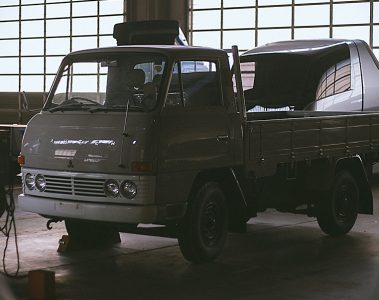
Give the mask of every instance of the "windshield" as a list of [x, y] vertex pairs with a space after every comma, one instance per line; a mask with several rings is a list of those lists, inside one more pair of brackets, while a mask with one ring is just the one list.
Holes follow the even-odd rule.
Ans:
[[44, 109], [52, 112], [56, 111], [71, 110], [89, 110], [90, 112], [112, 110], [125, 110], [128, 106], [129, 110], [150, 111], [155, 108], [161, 85], [161, 80], [165, 65], [165, 60], [163, 56], [151, 54], [134, 54], [129, 53], [122, 55], [104, 57], [89, 61], [77, 61], [65, 66], [54, 89], [54, 92]]

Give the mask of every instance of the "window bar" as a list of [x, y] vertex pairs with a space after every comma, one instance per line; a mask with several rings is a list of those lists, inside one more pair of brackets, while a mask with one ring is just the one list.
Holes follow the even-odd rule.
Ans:
[[369, 34], [369, 45], [372, 50], [373, 47], [373, 33], [374, 15], [374, 5], [373, 0], [370, 0], [370, 17]]
[[294, 30], [295, 24], [295, 0], [292, 0], [291, 5], [291, 38], [293, 41], [294, 37], [294, 32], [295, 28]]
[[44, 0], [44, 63], [43, 70], [44, 68], [43, 83], [43, 103], [45, 102], [46, 86], [46, 78], [47, 80], [46, 73], [46, 64], [47, 46], [47, 20], [46, 22], [47, 13], [46, 0]]
[[220, 49], [223, 49], [224, 45], [224, 29], [223, 31], [224, 27], [224, 2], [225, 1], [221, 0], [221, 12], [220, 29], [221, 27], [220, 34], [221, 34], [220, 39]]
[[333, 0], [330, 0], [330, 8], [329, 25], [329, 38], [333, 38]]
[[254, 44], [256, 48], [258, 45], [258, 7], [259, 5], [258, 0], [255, 0], [255, 42]]
[[22, 120], [22, 115], [21, 108], [22, 110], [21, 88], [21, 57], [22, 53], [21, 49], [22, 43], [21, 39], [22, 33], [21, 23], [22, 13], [21, 0], [19, 0], [19, 18], [18, 22], [19, 26], [19, 31], [18, 38], [19, 50], [18, 48], [19, 55], [18, 59], [19, 63], [18, 70], [19, 68], [18, 81], [18, 103], [19, 105], [18, 120], [20, 124]]

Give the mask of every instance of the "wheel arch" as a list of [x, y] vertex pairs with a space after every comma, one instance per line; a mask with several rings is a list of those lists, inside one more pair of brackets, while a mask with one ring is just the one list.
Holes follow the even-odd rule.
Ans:
[[354, 178], [358, 186], [359, 192], [359, 208], [358, 212], [364, 214], [373, 214], [373, 198], [371, 189], [365, 169], [362, 160], [359, 156], [353, 156], [355, 157], [343, 158], [336, 161], [335, 168], [335, 175], [340, 171], [345, 170], [349, 172]]
[[216, 182], [224, 193], [228, 208], [229, 230], [237, 232], [245, 231], [246, 222], [248, 219], [248, 213], [246, 204], [243, 193], [238, 184], [239, 184], [236, 177], [234, 177], [233, 168], [218, 168], [216, 169], [210, 169], [199, 172], [196, 176], [191, 187], [187, 202], [190, 201], [195, 195], [199, 188], [207, 182]]

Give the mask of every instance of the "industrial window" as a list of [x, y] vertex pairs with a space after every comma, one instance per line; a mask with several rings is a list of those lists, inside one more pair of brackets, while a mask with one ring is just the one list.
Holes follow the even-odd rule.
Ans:
[[47, 92], [49, 89], [61, 60], [69, 52], [86, 48], [116, 45], [112, 37], [113, 27], [115, 23], [123, 22], [125, 17], [124, 0], [95, 0], [91, 1], [75, 0], [0, 0], [0, 91], [13, 92], [25, 91], [30, 92]]
[[193, 60], [189, 61], [182, 61], [175, 64], [168, 94], [166, 102], [166, 106], [202, 107], [207, 106], [221, 106], [222, 104], [221, 87], [219, 78], [218, 65], [216, 62], [210, 61], [198, 61]]
[[207, 46], [229, 50], [232, 45], [238, 45], [241, 51], [247, 50], [266, 43], [280, 40], [334, 38], [359, 39], [365, 40], [373, 50], [377, 57], [379, 57], [379, 1], [344, 0], [232, 0], [190, 0], [189, 18], [190, 22], [190, 31], [189, 40], [192, 45]]

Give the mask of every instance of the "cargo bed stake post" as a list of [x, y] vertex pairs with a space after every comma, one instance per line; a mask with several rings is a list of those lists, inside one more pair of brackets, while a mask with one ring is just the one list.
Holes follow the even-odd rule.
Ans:
[[246, 111], [245, 100], [243, 91], [243, 87], [241, 75], [240, 62], [238, 48], [238, 46], [234, 45], [232, 46], [233, 62], [234, 60], [233, 71], [235, 78], [237, 96], [237, 100], [238, 110], [240, 114], [240, 118], [242, 122], [246, 121]]

